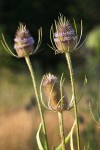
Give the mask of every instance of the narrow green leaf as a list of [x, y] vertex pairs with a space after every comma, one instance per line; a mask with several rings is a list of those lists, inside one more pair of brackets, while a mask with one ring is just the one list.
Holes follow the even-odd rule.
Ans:
[[70, 146], [71, 150], [74, 150], [73, 139], [73, 129], [71, 132], [70, 142]]
[[[69, 133], [65, 139], [65, 144], [67, 144], [71, 137], [71, 135], [73, 131], [76, 124], [76, 120], [75, 120], [71, 129]], [[62, 143], [55, 149], [56, 150], [62, 150]]]
[[41, 137], [41, 135], [42, 123], [40, 123], [39, 128], [36, 135], [36, 138], [39, 150], [45, 150], [45, 149], [42, 142]]

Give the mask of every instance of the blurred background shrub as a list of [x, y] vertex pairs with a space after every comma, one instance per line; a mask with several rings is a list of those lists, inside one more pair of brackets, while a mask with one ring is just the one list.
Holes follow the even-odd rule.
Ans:
[[[78, 106], [80, 117], [83, 117], [84, 122], [80, 123], [82, 142], [89, 145], [91, 150], [99, 150], [100, 143], [98, 138], [99, 134], [98, 129], [92, 119], [91, 115], [89, 111], [88, 102], [90, 102], [94, 113], [97, 112], [97, 103], [100, 99], [100, 35], [100, 0], [86, 0], [82, 1], [78, 0], [28, 0], [0, 0], [0, 41], [2, 32], [3, 33], [9, 46], [13, 51], [14, 38], [19, 22], [24, 22], [37, 43], [37, 34], [38, 30], [42, 25], [43, 31], [43, 35], [42, 44], [39, 52], [31, 57], [32, 64], [35, 72], [37, 83], [38, 84], [40, 83], [41, 77], [45, 72], [50, 72], [60, 77], [63, 71], [67, 82], [65, 88], [67, 91], [69, 100], [70, 100], [71, 90], [70, 83], [68, 82], [70, 78], [66, 66], [67, 66], [66, 61], [64, 55], [54, 55], [54, 51], [49, 48], [50, 40], [49, 36], [50, 28], [55, 19], [57, 19], [59, 12], [66, 16], [73, 23], [73, 18], [76, 20], [78, 29], [78, 34], [80, 34], [80, 22], [82, 18], [83, 24], [83, 34], [82, 41], [86, 38], [85, 42], [80, 49], [75, 52], [71, 54], [72, 56], [73, 67], [76, 81], [76, 89], [79, 97], [81, 92], [84, 78], [85, 74], [87, 75], [88, 83], [85, 89], [85, 94]], [[33, 147], [36, 146], [35, 136], [33, 139], [33, 127], [36, 133], [37, 122], [39, 122], [39, 116], [36, 120], [37, 108], [32, 111], [30, 119], [29, 116], [24, 120], [23, 114], [21, 118], [19, 113], [17, 125], [15, 124], [16, 120], [16, 115], [11, 118], [13, 112], [12, 110], [13, 108], [17, 115], [18, 113], [15, 108], [21, 108], [22, 111], [28, 103], [33, 95], [32, 83], [29, 74], [24, 59], [17, 59], [7, 54], [0, 43], [0, 111], [1, 109], [0, 116], [2, 116], [0, 129], [0, 133], [1, 140], [4, 135], [4, 142], [3, 146], [9, 145], [9, 134], [11, 130], [16, 133], [15, 130], [22, 135], [24, 135], [20, 130], [16, 130], [21, 128], [23, 132], [23, 126], [25, 126], [24, 133], [31, 133], [29, 138]], [[48, 134], [53, 141], [49, 141], [52, 143], [57, 143], [57, 137], [55, 134], [52, 139], [52, 134], [57, 127], [51, 130], [49, 125], [48, 126]], [[45, 115], [47, 123], [50, 124], [53, 116], [55, 116], [48, 112]], [[72, 112], [68, 112], [68, 117], [65, 115], [66, 122], [73, 121]], [[27, 125], [28, 121], [30, 126], [31, 125], [30, 121], [33, 119], [34, 116], [34, 120], [30, 132], [28, 131], [29, 127]], [[11, 134], [11, 142], [17, 135]], [[8, 117], [9, 111], [4, 110], [10, 108], [12, 113]], [[71, 127], [72, 123], [70, 123], [65, 126]], [[18, 139], [24, 139], [23, 137], [18, 136], [17, 140]], [[5, 122], [5, 117], [9, 119]], [[13, 126], [12, 122], [15, 118], [14, 124]], [[12, 130], [12, 127], [18, 127], [16, 128]], [[4, 133], [7, 128], [7, 134]], [[0, 146], [2, 146], [2, 139], [1, 141]], [[5, 134], [7, 136], [6, 141], [5, 138]], [[26, 141], [22, 141], [22, 143], [26, 143]], [[15, 145], [13, 149], [17, 149]], [[30, 150], [29, 147], [25, 149]], [[67, 134], [68, 132], [67, 128], [66, 130]], [[25, 140], [27, 136], [25, 134]], [[22, 150], [24, 149], [22, 144]], [[25, 111], [25, 116], [27, 116], [26, 113]], [[33, 124], [36, 126], [34, 128]], [[14, 145], [11, 143], [12, 147]], [[53, 120], [57, 122], [58, 122], [54, 119]], [[70, 113], [71, 117], [69, 117]], [[9, 149], [11, 150], [11, 146]], [[0, 148], [3, 150], [4, 148]], [[96, 114], [93, 115], [97, 116]], [[25, 122], [22, 121], [25, 120]], [[7, 124], [10, 123], [10, 125]]]
[[[84, 2], [79, 0], [70, 0], [72, 1], [64, 0], [52, 0], [48, 1], [44, 0], [20, 0], [9, 0], [9, 2], [5, 0], [1, 0], [0, 3], [0, 33], [1, 33], [3, 32], [11, 48], [13, 48], [13, 45], [14, 41], [13, 41], [19, 22], [22, 22], [26, 24], [35, 40], [36, 42], [37, 40], [37, 31], [40, 26], [44, 27], [43, 28], [43, 39], [41, 49], [43, 51], [41, 51], [34, 56], [32, 56], [33, 63], [37, 63], [42, 67], [42, 71], [51, 71], [55, 72], [60, 69], [62, 72], [62, 69], [60, 68], [64, 68], [64, 56], [59, 55], [55, 56], [54, 51], [50, 49], [47, 45], [49, 43], [50, 45], [49, 33], [52, 22], [53, 23], [54, 19], [57, 19], [59, 12], [62, 13], [73, 23], [73, 17], [76, 20], [78, 28], [78, 32], [80, 35], [80, 21], [82, 18], [83, 22], [84, 29], [83, 36], [83, 40], [90, 31], [91, 34], [91, 30], [96, 26], [100, 24], [100, 10], [99, 8], [100, 4], [99, 0], [93, 1], [95, 0], [84, 0]], [[87, 53], [85, 46], [82, 46], [80, 52], [76, 52], [72, 58], [73, 58], [74, 64], [78, 69], [78, 65], [83, 67], [87, 62], [86, 59]], [[0, 55], [2, 56], [0, 60], [0, 66], [7, 65], [13, 68], [14, 68], [16, 64], [18, 68], [18, 60], [17, 63], [13, 59], [13, 58], [8, 55], [3, 49], [1, 45], [0, 46]], [[90, 40], [87, 41], [89, 41], [88, 46], [91, 50], [91, 48], [95, 48], [96, 52], [95, 61], [97, 60], [99, 56], [97, 56], [100, 52], [100, 48], [95, 46], [96, 47], [89, 47]], [[96, 31], [92, 30], [95, 32], [92, 32], [92, 37], [96, 37]], [[98, 40], [95, 40], [96, 42], [92, 42], [96, 44]], [[23, 63], [23, 59], [21, 59], [21, 60]], [[1, 34], [0, 34], [0, 38], [1, 38]], [[20, 67], [20, 62], [19, 65]], [[62, 63], [62, 67], [61, 66]]]

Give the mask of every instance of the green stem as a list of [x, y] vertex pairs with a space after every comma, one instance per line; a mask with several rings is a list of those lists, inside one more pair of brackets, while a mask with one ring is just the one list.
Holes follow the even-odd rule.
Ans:
[[[76, 124], [76, 121], [74, 121], [73, 125], [69, 133], [65, 139], [65, 144], [67, 144], [70, 139], [72, 133]], [[56, 150], [62, 150], [62, 143], [55, 149]]]
[[70, 53], [68, 52], [65, 54], [68, 65], [69, 70], [70, 74], [71, 81], [72, 93], [73, 98], [74, 102], [74, 110], [76, 122], [76, 128], [77, 138], [77, 142], [78, 150], [80, 150], [80, 139], [79, 130], [79, 126], [78, 115], [77, 106], [76, 97], [75, 90], [74, 77], [72, 68], [72, 64], [70, 56]]
[[40, 114], [42, 125], [45, 138], [46, 144], [46, 149], [49, 150], [47, 136], [46, 129], [44, 119], [43, 112], [41, 106], [40, 101], [37, 90], [35, 79], [33, 70], [30, 60], [29, 56], [26, 56], [25, 59], [26, 62], [30, 72], [32, 79], [34, 90], [37, 102]]
[[60, 133], [62, 145], [62, 150], [65, 150], [65, 142], [64, 131], [63, 118], [63, 112], [58, 112], [58, 116], [59, 122]]

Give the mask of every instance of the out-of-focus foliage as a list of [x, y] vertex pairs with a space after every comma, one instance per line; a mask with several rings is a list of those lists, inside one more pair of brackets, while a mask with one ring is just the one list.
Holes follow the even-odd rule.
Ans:
[[96, 55], [97, 58], [95, 59], [99, 59], [100, 62], [100, 26], [99, 26], [97, 27], [90, 32], [87, 39], [86, 44], [89, 49], [93, 51], [91, 52], [95, 53], [93, 54]]
[[89, 51], [88, 57], [87, 58], [87, 62], [88, 66], [91, 66], [87, 69], [90, 69], [88, 70], [91, 75], [91, 78], [93, 77], [92, 75], [97, 75], [95, 76], [99, 78], [100, 74], [100, 26], [99, 26], [95, 28], [89, 33], [89, 34], [87, 38], [86, 45]]

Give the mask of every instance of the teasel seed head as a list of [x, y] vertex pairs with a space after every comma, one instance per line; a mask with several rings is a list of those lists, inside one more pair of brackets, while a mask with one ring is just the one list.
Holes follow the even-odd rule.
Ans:
[[55, 21], [55, 25], [53, 26], [52, 24], [50, 32], [50, 38], [52, 45], [52, 47], [50, 46], [53, 50], [55, 50], [56, 53], [61, 53], [72, 52], [77, 49], [78, 49], [78, 46], [80, 42], [82, 35], [82, 21], [81, 24], [81, 34], [79, 38], [79, 39], [78, 41], [77, 28], [76, 23], [74, 19], [73, 18], [74, 22], [74, 29], [73, 27], [70, 22], [70, 21], [65, 18], [67, 17], [64, 17], [64, 16], [60, 14], [59, 18], [58, 16], [58, 21]]
[[44, 95], [48, 102], [48, 106], [50, 110], [57, 111], [61, 111], [59, 112], [66, 110], [67, 110], [68, 104], [68, 100], [64, 93], [64, 92], [63, 90], [62, 97], [61, 96], [60, 86], [60, 82], [57, 77], [53, 75], [50, 73], [49, 73], [44, 76], [42, 84], [43, 90]]
[[15, 36], [14, 43], [15, 41], [14, 48], [16, 51], [19, 57], [24, 57], [28, 55], [32, 54], [32, 53], [34, 46], [34, 40], [32, 36], [30, 35], [29, 31], [26, 27], [26, 25], [24, 25], [21, 23], [20, 23], [17, 31]]

